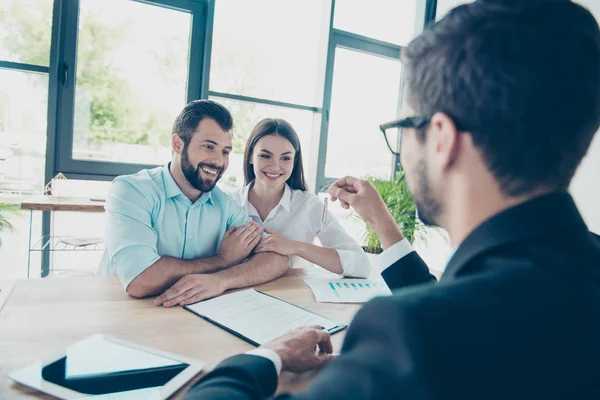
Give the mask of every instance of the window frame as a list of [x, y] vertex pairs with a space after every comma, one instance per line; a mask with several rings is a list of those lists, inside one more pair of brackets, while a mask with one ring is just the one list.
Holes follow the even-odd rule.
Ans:
[[[55, 154], [54, 173], [62, 172], [70, 179], [110, 180], [119, 175], [134, 173], [142, 169], [155, 167], [158, 165], [146, 164], [136, 164], [73, 159], [73, 130], [75, 107], [75, 80], [77, 68], [77, 41], [78, 37], [80, 0], [75, 1], [57, 0], [60, 4], [60, 28], [59, 38], [51, 44], [57, 43], [58, 51], [55, 68], [56, 74], [54, 81], [57, 86], [55, 101], [56, 118], [48, 135], [56, 138], [55, 146], [53, 150]], [[173, 0], [129, 0], [149, 5], [190, 13], [192, 18], [187, 84], [187, 102], [204, 97], [208, 83], [203, 81], [207, 75], [206, 70], [211, 65], [205, 61], [210, 58], [210, 46], [205, 45], [210, 42], [212, 27], [209, 23], [210, 5], [214, 5], [213, 1]]]
[[[333, 0], [330, 24], [330, 33], [326, 69], [326, 74], [323, 101], [323, 115], [320, 132], [319, 141], [318, 163], [316, 167], [316, 192], [324, 192], [334, 181], [342, 177], [331, 177], [325, 175], [325, 168], [328, 145], [329, 119], [333, 84], [335, 60], [335, 51], [339, 47], [372, 55], [400, 61], [403, 46], [390, 43], [334, 28], [335, 0]], [[417, 7], [416, 20], [422, 20], [423, 24], [416, 23], [415, 35], [420, 34], [426, 25], [435, 20], [435, 11], [437, 7], [437, 0], [417, 0]], [[399, 167], [399, 157], [391, 155], [391, 176], [394, 177]], [[399, 117], [402, 102], [403, 86], [403, 77], [401, 76], [399, 89], [399, 98], [396, 117]]]
[[[307, 178], [317, 193], [336, 179], [324, 175], [327, 147], [328, 123], [336, 48], [341, 47], [374, 55], [395, 59], [400, 59], [402, 46], [389, 43], [334, 28], [335, 0], [330, 1], [329, 36], [326, 43], [327, 51], [323, 72], [323, 103], [321, 107], [317, 107], [209, 90], [209, 83], [215, 4], [215, 0], [130, 0], [154, 6], [163, 7], [191, 13], [192, 19], [188, 73], [187, 102], [211, 96], [310, 111], [320, 115], [321, 125], [318, 132], [312, 132], [318, 157], [313, 157], [314, 163], [306, 168], [312, 175]], [[155, 167], [157, 165], [134, 164], [73, 159], [73, 134], [78, 23], [79, 5], [82, 0], [54, 0], [50, 63], [49, 67], [9, 62], [0, 60], [0, 68], [18, 69], [49, 74], [48, 125], [46, 163], [46, 182], [61, 171], [70, 179], [111, 180], [118, 175], [134, 173], [142, 169]], [[417, 32], [434, 19], [438, 0], [417, 0], [417, 20], [424, 20], [424, 25], [417, 24]], [[397, 169], [398, 160], [394, 160], [393, 172]]]
[[[322, 118], [320, 136], [316, 184], [317, 192], [321, 192], [326, 191], [328, 186], [340, 177], [334, 177], [326, 176], [325, 173], [328, 145], [329, 123], [334, 76], [335, 58], [336, 48], [342, 48], [359, 52], [378, 57], [381, 57], [399, 61], [401, 52], [401, 46], [388, 43], [332, 28], [329, 44], [326, 72], [325, 94], [323, 104], [324, 118]], [[400, 92], [401, 87], [397, 88]]]

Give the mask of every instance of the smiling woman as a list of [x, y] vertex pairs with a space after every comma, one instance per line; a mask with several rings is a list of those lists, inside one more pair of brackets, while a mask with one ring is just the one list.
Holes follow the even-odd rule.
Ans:
[[[244, 163], [245, 185], [249, 184], [256, 176], [258, 171], [260, 176], [266, 176], [271, 181], [280, 179], [290, 185], [291, 189], [306, 191], [307, 189], [304, 177], [302, 154], [299, 138], [292, 126], [286, 120], [265, 118], [259, 122], [253, 130], [247, 143], [244, 155]], [[278, 149], [280, 154], [275, 154], [269, 149], [274, 148]], [[279, 156], [281, 163], [273, 163]], [[262, 146], [256, 146], [261, 142]], [[253, 154], [258, 156], [253, 158]]]
[[[328, 214], [326, 209], [317, 196], [308, 192], [304, 177], [301, 146], [297, 133], [286, 120], [266, 118], [260, 121], [252, 131], [245, 150], [244, 161], [245, 188], [237, 192], [238, 199], [252, 220], [263, 226], [267, 234], [256, 248], [255, 252], [272, 252], [287, 256], [298, 257], [320, 266], [332, 272], [348, 276], [367, 277], [371, 271], [368, 259], [357, 242], [353, 240], [335, 219]], [[313, 241], [318, 238], [322, 246], [313, 245]]]

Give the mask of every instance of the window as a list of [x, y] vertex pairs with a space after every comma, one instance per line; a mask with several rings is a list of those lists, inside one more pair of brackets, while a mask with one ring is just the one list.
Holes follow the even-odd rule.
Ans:
[[362, 177], [367, 175], [383, 177], [391, 175], [393, 158], [387, 147], [383, 136], [379, 130], [379, 124], [395, 119], [397, 114], [400, 90], [400, 78], [401, 66], [399, 61], [341, 48], [336, 48], [329, 126], [327, 142], [327, 154], [325, 170], [325, 177], [337, 178], [347, 175]]
[[80, 6], [73, 139], [73, 159], [142, 164], [162, 164], [170, 159], [170, 141], [172, 122], [186, 103], [191, 23], [191, 14], [184, 12], [126, 0], [82, 0]]
[[0, 191], [41, 191], [44, 186], [47, 117], [48, 79], [53, 0], [37, 0], [27, 3], [16, 0], [5, 0], [0, 6], [0, 69], [0, 88]]
[[596, 19], [600, 18], [600, 1], [596, 0], [576, 0], [574, 2], [579, 4], [587, 8], [596, 18]]
[[228, 169], [221, 181], [221, 185], [224, 190], [231, 191], [243, 186], [244, 182], [243, 169], [243, 156], [246, 144], [252, 130], [257, 123], [264, 118], [280, 118], [289, 122], [294, 128], [300, 138], [305, 172], [310, 162], [310, 148], [311, 136], [314, 129], [316, 116], [314, 112], [285, 107], [281, 107], [263, 104], [212, 97], [211, 99], [218, 102], [227, 108], [232, 114], [234, 120], [233, 135], [233, 150], [230, 156], [230, 164]]
[[405, 45], [413, 38], [418, 23], [416, 19], [417, 13], [417, 0], [392, 1], [388, 0], [335, 0], [334, 28], [394, 44]]
[[27, 64], [48, 66], [50, 50], [53, 0], [2, 0], [0, 7], [0, 60]]
[[[230, 110], [234, 119], [233, 151], [230, 157], [230, 166], [220, 184], [224, 190], [233, 190], [243, 185], [243, 151], [252, 129], [263, 118], [281, 118], [286, 120], [296, 129], [301, 141], [305, 174], [310, 175], [312, 162], [316, 165], [318, 157], [317, 151], [311, 152], [311, 147], [317, 144], [313, 139], [320, 126], [330, 17], [331, 13], [331, 2], [319, 0], [299, 0], [282, 2], [278, 0], [257, 0], [250, 2], [243, 0], [219, 0], [215, 5], [215, 15], [212, 41], [209, 92], [210, 98], [222, 104]], [[307, 175], [308, 182], [314, 181]]]
[[[42, 192], [44, 183], [47, 122], [48, 84], [53, 0], [34, 0], [25, 2], [18, 0], [3, 0], [0, 4], [0, 192]], [[25, 218], [15, 218], [11, 220], [15, 228], [15, 233], [4, 232], [2, 235], [3, 245], [0, 249], [0, 258], [2, 262], [1, 277], [21, 278], [27, 275], [23, 266], [27, 264], [29, 232], [41, 232], [41, 215], [24, 215]], [[40, 259], [34, 256], [31, 261], [32, 265], [39, 265]]]
[[44, 186], [48, 88], [48, 75], [15, 70], [0, 69], [0, 191], [41, 192]]
[[278, 0], [220, 0], [215, 3], [215, 14], [211, 61], [210, 88], [211, 92], [227, 93], [291, 103], [312, 106], [320, 105], [322, 96], [322, 82], [320, 71], [324, 65], [330, 9], [329, 1], [311, 0], [282, 1]]
[[458, 6], [463, 4], [467, 4], [473, 2], [474, 0], [469, 1], [461, 0], [437, 0], [436, 20], [442, 19], [449, 11]]
[[[48, 86], [48, 78], [47, 74], [29, 72], [20, 70], [0, 69], [0, 192], [16, 192], [41, 193], [44, 187]], [[0, 249], [1, 266], [0, 277], [26, 278], [27, 269], [23, 267], [27, 265], [29, 230], [36, 236], [41, 230], [41, 213], [31, 215], [27, 213], [21, 218], [11, 218], [16, 232], [2, 232], [3, 243]], [[31, 259], [31, 265], [39, 265], [40, 261], [39, 254], [34, 254]]]

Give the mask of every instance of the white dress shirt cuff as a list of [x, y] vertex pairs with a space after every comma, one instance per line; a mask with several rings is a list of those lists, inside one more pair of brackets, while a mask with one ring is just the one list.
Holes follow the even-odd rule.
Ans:
[[280, 375], [282, 368], [282, 361], [279, 355], [274, 351], [270, 349], [264, 348], [257, 348], [246, 352], [246, 354], [251, 355], [259, 356], [268, 359], [273, 362], [278, 376]]
[[390, 247], [381, 253], [379, 257], [380, 271], [382, 272], [386, 269], [392, 265], [397, 261], [415, 250], [413, 248], [408, 240], [405, 237], [404, 239]]
[[355, 278], [368, 278], [371, 271], [371, 267], [367, 255], [360, 249], [347, 250], [341, 249], [336, 249], [342, 265], [344, 277]]

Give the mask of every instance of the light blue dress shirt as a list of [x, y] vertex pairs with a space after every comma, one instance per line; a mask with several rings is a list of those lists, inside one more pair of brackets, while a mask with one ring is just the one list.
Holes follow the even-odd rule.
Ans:
[[233, 226], [239, 227], [245, 224], [249, 219], [244, 208], [233, 198], [216, 187], [210, 192], [203, 193], [194, 204], [182, 193], [170, 173], [168, 164], [165, 166], [141, 171], [135, 174], [117, 177], [112, 183], [105, 206], [106, 214], [105, 250], [97, 274], [102, 275], [118, 275], [125, 289], [131, 281], [163, 256], [168, 256], [188, 260], [209, 257], [217, 254], [223, 234]]

